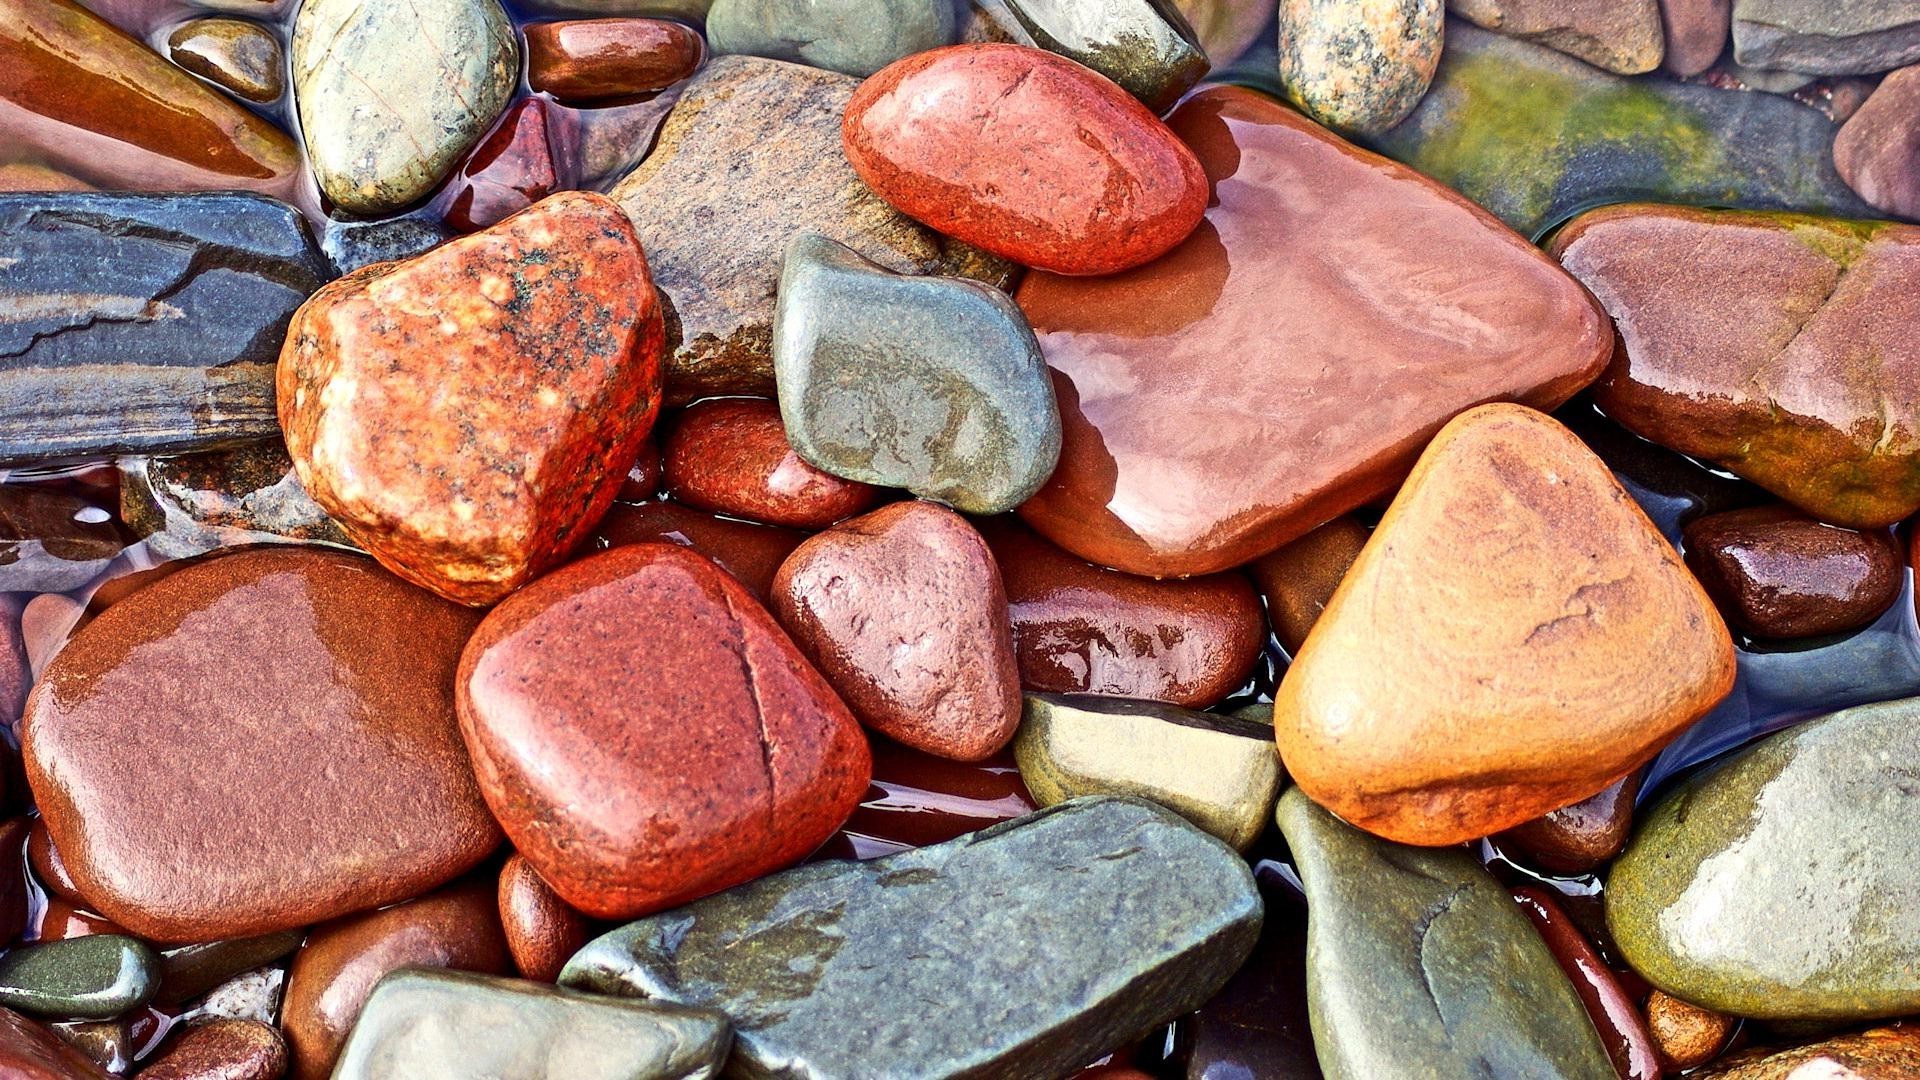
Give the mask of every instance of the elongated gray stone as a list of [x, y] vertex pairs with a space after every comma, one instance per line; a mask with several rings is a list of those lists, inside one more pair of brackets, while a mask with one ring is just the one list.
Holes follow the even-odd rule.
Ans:
[[863, 862], [823, 862], [790, 870], [628, 925], [588, 944], [562, 971], [562, 985], [717, 1008], [733, 1018], [738, 1034], [727, 1076], [765, 1080], [934, 1080], [1037, 1080], [1068, 1075], [1086, 1061], [1202, 1004], [1232, 975], [1254, 946], [1264, 909], [1247, 866], [1231, 849], [1159, 806], [1132, 799], [1101, 797], [1070, 802], [942, 844]]
[[534, 1080], [707, 1080], [718, 1075], [732, 1040], [726, 1016], [710, 1010], [582, 994], [544, 984], [450, 970], [403, 969], [383, 978], [368, 998], [332, 1074], [332, 1080]]
[[1293, 787], [1280, 797], [1277, 820], [1293, 855], [1308, 901], [1307, 981], [1308, 1005], [1317, 1056], [1327, 1080], [1540, 1080], [1615, 1080], [1617, 1075], [1575, 991], [1540, 937], [1507, 892], [1469, 854], [1458, 848], [1419, 848], [1391, 843], [1346, 825]]
[[331, 275], [297, 211], [281, 202], [253, 194], [28, 193], [0, 195], [0, 466], [56, 458], [199, 449], [276, 435], [273, 380], [279, 351], [291, 313]]
[[1732, 30], [1735, 58], [1742, 65], [1819, 74], [1870, 74], [1908, 65], [1920, 60], [1920, 3], [1915, 0], [1734, 0]]
[[158, 956], [140, 940], [120, 934], [99, 934], [20, 946], [0, 957], [0, 1005], [56, 1019], [109, 1019], [144, 1005], [156, 993], [161, 966]]

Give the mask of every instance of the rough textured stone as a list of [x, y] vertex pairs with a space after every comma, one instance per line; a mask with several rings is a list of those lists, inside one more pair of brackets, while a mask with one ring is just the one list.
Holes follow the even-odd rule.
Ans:
[[94, 190], [93, 186], [58, 170], [32, 163], [13, 162], [0, 165], [0, 192], [65, 192]]
[[829, 837], [858, 802], [870, 779], [870, 755], [857, 723], [829, 687], [746, 590], [705, 558], [672, 545], [644, 544], [616, 548], [554, 572], [493, 610], [469, 643], [456, 681], [462, 728], [489, 804], [516, 847], [565, 901], [596, 918], [624, 918], [666, 908], [755, 878], [796, 861]]
[[0, 323], [0, 464], [197, 448], [274, 435], [272, 367], [289, 320], [298, 306], [330, 276], [297, 211], [284, 204], [253, 194], [154, 195], [114, 193], [0, 194]]
[[1201, 713], [1156, 703], [1087, 696], [1028, 695], [1014, 750], [1023, 779], [1038, 805], [1046, 806], [1090, 794], [1132, 795], [1164, 805], [1241, 851], [1253, 844], [1270, 820], [1282, 777], [1270, 726], [1233, 717]]
[[1021, 719], [1020, 684], [1003, 586], [993, 556], [979, 534], [958, 515], [931, 503], [903, 501], [843, 523], [806, 540], [782, 565], [773, 585], [772, 611], [863, 724], [902, 743], [937, 756], [964, 761], [984, 760], [1007, 745]]
[[956, 3], [952, 0], [836, 0], [827, 4], [808, 0], [713, 0], [706, 22], [707, 37], [717, 53], [753, 55], [798, 63], [863, 78], [906, 56], [951, 44], [956, 36]]
[[289, 541], [352, 546], [351, 539], [301, 487], [283, 443], [264, 442], [228, 450], [181, 456], [122, 459], [120, 517], [135, 535], [146, 539], [153, 553], [168, 558], [185, 558], [224, 546], [264, 542]]
[[1920, 1031], [1910, 1026], [1899, 1028], [1877, 1028], [1858, 1034], [1844, 1035], [1810, 1045], [1782, 1051], [1750, 1050], [1730, 1057], [1712, 1067], [1689, 1075], [1716, 1080], [1819, 1080], [1828, 1076], [1837, 1080], [1897, 1080], [1920, 1073]]
[[237, 1019], [219, 1019], [190, 1027], [138, 1071], [142, 1080], [279, 1080], [287, 1070], [289, 1058], [286, 1041], [276, 1028], [258, 1021]]
[[287, 134], [155, 54], [142, 43], [70, 0], [5, 0], [0, 3], [0, 146], [106, 186], [144, 190], [223, 190], [242, 188], [293, 199], [300, 185], [301, 162], [297, 148]]
[[1161, 808], [1137, 800], [1102, 798], [1071, 802], [943, 844], [861, 863], [823, 862], [792, 870], [614, 931], [590, 945], [570, 962], [561, 982], [581, 989], [720, 1008], [736, 1023], [735, 1073], [807, 1080], [855, 1076], [1012, 1078], [1060, 1075], [1204, 1002], [1245, 959], [1257, 936], [1263, 906], [1244, 863], [1227, 847]]
[[326, 197], [350, 213], [374, 217], [403, 207], [425, 196], [490, 128], [512, 98], [520, 64], [517, 36], [498, 0], [414, 0], [405, 7], [350, 0], [306, 0], [292, 25], [291, 70], [303, 137], [313, 173]]
[[1457, 195], [1402, 167], [1350, 146], [1276, 101], [1242, 88], [1221, 86], [1188, 98], [1169, 122], [1201, 154], [1215, 197], [1202, 228], [1166, 258], [1127, 275], [1095, 280], [1030, 273], [1017, 294], [1054, 373], [1064, 432], [1060, 464], [1045, 487], [1019, 511], [1038, 531], [1081, 557], [1130, 572], [1158, 576], [1203, 574], [1248, 562], [1335, 516], [1394, 490], [1424, 443], [1457, 411], [1503, 398], [1554, 408], [1600, 373], [1612, 345], [1598, 305], [1533, 246]]
[[1834, 162], [1840, 177], [1868, 203], [1887, 214], [1911, 218], [1920, 217], [1920, 64], [1890, 73], [1842, 126], [1833, 145]]
[[193, 1022], [206, 1022], [220, 1018], [253, 1020], [271, 1026], [278, 1023], [286, 975], [285, 970], [278, 966], [265, 966], [236, 976], [219, 985], [197, 1003]]
[[1373, 148], [1462, 193], [1521, 232], [1534, 237], [1588, 207], [1637, 200], [1869, 216], [1871, 211], [1842, 183], [1831, 162], [1832, 124], [1820, 111], [1773, 94], [1735, 94], [1657, 76], [1625, 80], [1559, 52], [1454, 20], [1433, 86], [1416, 111], [1402, 124], [1368, 141]]
[[1503, 849], [1519, 853], [1522, 863], [1558, 875], [1588, 873], [1615, 857], [1627, 843], [1633, 822], [1634, 803], [1641, 789], [1643, 773], [1637, 770], [1590, 797], [1504, 831], [1497, 839]]
[[1309, 911], [1307, 958], [1309, 1008], [1320, 1065], [1329, 1079], [1557, 1076], [1576, 1080], [1614, 1080], [1617, 1075], [1577, 995], [1551, 954], [1504, 889], [1464, 851], [1415, 849], [1385, 842], [1340, 822], [1294, 787], [1280, 797], [1278, 820], [1305, 886]]
[[758, 602], [765, 603], [770, 599], [773, 579], [783, 561], [808, 535], [800, 531], [719, 517], [665, 500], [639, 504], [617, 503], [603, 520], [596, 533], [596, 541], [611, 547], [642, 543], [668, 543], [698, 551], [739, 581]]
[[1053, 54], [1012, 44], [959, 45], [910, 57], [861, 84], [847, 105], [842, 133], [846, 156], [862, 179], [891, 206], [939, 231], [1025, 265], [1070, 274], [1110, 274], [1147, 263], [1187, 238], [1206, 209], [1206, 178], [1192, 152], [1136, 100], [1083, 66]]
[[490, 852], [500, 837], [482, 802], [457, 734], [451, 700], [454, 662], [477, 616], [397, 581], [363, 558], [313, 549], [266, 548], [190, 564], [111, 607], [81, 629], [45, 670], [22, 725], [29, 781], [64, 864], [92, 907], [143, 937], [160, 941], [200, 941], [280, 930], [412, 896], [467, 869]]
[[158, 986], [160, 970], [159, 959], [147, 945], [132, 937], [105, 933], [18, 946], [0, 956], [0, 1006], [59, 1019], [109, 1019], [138, 1008], [151, 999]]
[[[1724, 467], [1833, 524], [1873, 528], [1901, 520], [1920, 508], [1920, 348], [1913, 332], [1920, 315], [1920, 227], [1770, 214], [1637, 205], [1602, 209], [1581, 216], [1557, 234], [1551, 250], [1612, 314], [1620, 335], [1613, 361], [1595, 388], [1595, 400], [1615, 421], [1657, 443]], [[1699, 319], [1702, 309], [1719, 313], [1713, 320]]]
[[1279, 82], [1287, 97], [1317, 121], [1350, 134], [1378, 134], [1401, 122], [1418, 105], [1432, 81], [1443, 50], [1446, 0], [1281, 0], [1278, 24]]
[[[988, 24], [975, 37], [1035, 46], [1066, 57], [1108, 77], [1157, 114], [1162, 114], [1209, 71], [1208, 55], [1177, 5], [1169, 0], [972, 0], [973, 17]], [[1268, 13], [1258, 1], [1246, 5], [1263, 25]], [[1215, 30], [1239, 36], [1239, 27], [1218, 26]], [[1214, 12], [1215, 23], [1230, 21], [1226, 12]]]
[[568, 555], [611, 503], [660, 406], [662, 320], [644, 254], [624, 216], [602, 195], [568, 191], [484, 232], [462, 238], [407, 263], [370, 266], [327, 287], [297, 314], [278, 371], [280, 418], [300, 482], [354, 540], [403, 577], [467, 604], [491, 604]]
[[1290, 774], [1309, 795], [1353, 824], [1400, 842], [1443, 846], [1483, 836], [1593, 795], [1645, 762], [1729, 693], [1735, 676], [1734, 646], [1709, 599], [1673, 550], [1601, 463], [1576, 437], [1550, 418], [1520, 406], [1496, 403], [1465, 412], [1435, 436], [1288, 670], [1273, 701], [1276, 737]]
[[758, 57], [721, 57], [690, 81], [664, 124], [653, 152], [611, 191], [634, 221], [668, 310], [669, 402], [726, 394], [773, 395], [771, 346], [776, 285], [789, 241], [802, 232], [819, 232], [894, 271], [919, 274], [958, 274], [1005, 286], [1012, 280], [1012, 265], [945, 238], [899, 214], [865, 188], [844, 158], [839, 141], [842, 116], [858, 79]]
[[662, 1003], [643, 1003], [569, 991], [527, 982], [455, 972], [403, 971], [387, 977], [374, 990], [340, 1058], [332, 1080], [496, 1080], [500, 1078], [564, 1077], [568, 1080], [710, 1080], [718, 1076], [731, 1043], [730, 1023], [722, 1013]]
[[1696, 1006], [1654, 989], [1645, 1003], [1647, 1026], [1656, 1044], [1663, 1066], [1672, 1071], [1695, 1069], [1717, 1057], [1737, 1026], [1734, 1018]]
[[526, 859], [516, 852], [503, 864], [498, 885], [498, 909], [508, 948], [521, 975], [538, 982], [553, 982], [568, 959], [585, 944], [590, 936], [588, 920], [556, 894]]
[[109, 512], [81, 495], [58, 489], [18, 484], [0, 485], [0, 592], [62, 592], [80, 587], [93, 580], [126, 545]]
[[1714, 64], [1726, 50], [1729, 41], [1732, 0], [1659, 0], [1665, 44], [1664, 69], [1677, 76], [1686, 77], [1702, 74]]
[[801, 458], [834, 475], [869, 484], [903, 488], [970, 513], [991, 514], [1009, 511], [1032, 495], [1052, 471], [1059, 454], [1060, 420], [1038, 344], [1020, 311], [1002, 292], [977, 282], [894, 274], [822, 236], [796, 237], [781, 278], [773, 346], [780, 404], [787, 437]]
[[1607, 921], [1627, 960], [1654, 985], [1689, 1002], [1736, 1015], [1783, 1019], [1892, 1017], [1920, 1010], [1920, 882], [1910, 873], [1909, 840], [1920, 820], [1912, 779], [1920, 759], [1911, 731], [1920, 718], [1920, 698], [1848, 709], [1771, 736], [1718, 768], [1691, 778], [1642, 815], [1634, 838], [1608, 875]]
[[213, 17], [190, 20], [176, 28], [168, 37], [168, 56], [182, 68], [218, 84], [244, 99], [267, 104], [278, 99], [284, 90], [283, 55], [279, 40], [259, 24], [239, 19]]
[[1486, 29], [1551, 47], [1609, 71], [1628, 75], [1649, 72], [1660, 66], [1665, 52], [1659, 0], [1448, 0], [1448, 10]]
[[1350, 515], [1342, 515], [1253, 562], [1248, 568], [1260, 588], [1274, 635], [1289, 652], [1296, 653], [1370, 536], [1371, 530]]
[[660, 460], [666, 491], [675, 501], [693, 507], [765, 523], [805, 529], [820, 529], [867, 510], [880, 501], [884, 493], [871, 485], [846, 480], [808, 464], [790, 445], [777, 402], [737, 398], [701, 401], [683, 410], [664, 440], [664, 457]]
[[524, 28], [528, 57], [528, 83], [533, 90], [548, 93], [563, 101], [588, 101], [660, 91], [693, 74], [706, 51], [699, 33], [679, 23], [656, 19], [598, 19], [533, 23]]
[[9, 1009], [0, 1008], [0, 1073], [12, 1080], [108, 1080], [111, 1076], [79, 1051], [57, 1037], [45, 1027]]
[[1841, 3], [1830, 0], [1734, 0], [1732, 30], [1734, 56], [1743, 65], [1820, 74], [1865, 74], [1889, 70], [1920, 60], [1920, 5], [1908, 0], [1855, 0]]
[[1776, 505], [1721, 513], [1698, 519], [1685, 529], [1687, 563], [1714, 599], [1730, 625], [1760, 638], [1793, 638], [1839, 633], [1870, 625], [1896, 601], [1904, 582], [1905, 557], [1895, 537], [1888, 530], [1855, 531], [1824, 525], [1789, 508]]

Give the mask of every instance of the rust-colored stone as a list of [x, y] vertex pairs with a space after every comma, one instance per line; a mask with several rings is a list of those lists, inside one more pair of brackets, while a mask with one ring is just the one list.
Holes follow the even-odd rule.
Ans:
[[639, 504], [617, 503], [598, 526], [597, 539], [607, 548], [640, 543], [670, 543], [700, 552], [739, 581], [762, 605], [769, 601], [772, 583], [779, 566], [808, 535], [796, 530], [723, 518], [663, 499]]
[[287, 1070], [289, 1057], [287, 1043], [276, 1027], [251, 1019], [221, 1018], [190, 1026], [138, 1073], [142, 1080], [279, 1080]]
[[47, 1028], [10, 1009], [0, 1008], [0, 1075], [9, 1080], [111, 1080], [111, 1075], [103, 1070], [79, 1050], [62, 1040]]
[[444, 196], [446, 224], [464, 233], [489, 227], [535, 204], [561, 188], [575, 186], [568, 170], [566, 127], [570, 112], [550, 107], [544, 99], [529, 96], [509, 109], [491, 134], [476, 147], [447, 186]]
[[1265, 600], [1269, 622], [1279, 642], [1290, 652], [1297, 652], [1371, 534], [1369, 529], [1351, 516], [1342, 515], [1257, 560], [1248, 567]]
[[1521, 854], [1521, 861], [1532, 867], [1554, 873], [1576, 874], [1590, 872], [1619, 854], [1630, 835], [1635, 803], [1644, 773], [1637, 770], [1594, 795], [1508, 830], [1499, 836], [1500, 842]]
[[1920, 1027], [1896, 1026], [1841, 1036], [1805, 1046], [1779, 1051], [1760, 1049], [1745, 1051], [1688, 1076], [1718, 1080], [1903, 1080], [1920, 1075]]
[[568, 959], [588, 941], [590, 930], [588, 920], [559, 897], [517, 851], [506, 860], [499, 877], [497, 902], [508, 948], [520, 973], [531, 980], [553, 982]]
[[765, 523], [804, 529], [820, 529], [869, 509], [882, 499], [883, 489], [830, 474], [804, 461], [789, 444], [778, 403], [759, 399], [722, 399], [699, 402], [686, 408], [664, 441], [663, 473], [668, 494], [678, 503]]
[[1668, 1070], [1681, 1071], [1696, 1068], [1714, 1059], [1725, 1046], [1737, 1023], [1734, 1018], [1689, 1003], [1655, 989], [1645, 1004], [1646, 1023], [1663, 1064]]
[[688, 27], [668, 20], [637, 18], [612, 18], [535, 23], [525, 27], [529, 87], [564, 101], [585, 101], [659, 91], [692, 75], [701, 61], [705, 47], [699, 34]]

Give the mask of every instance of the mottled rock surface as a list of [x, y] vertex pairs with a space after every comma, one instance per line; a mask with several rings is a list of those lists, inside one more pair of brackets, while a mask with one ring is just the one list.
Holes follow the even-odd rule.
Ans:
[[[1179, 8], [1168, 0], [972, 0], [973, 16], [986, 26], [970, 38], [1028, 44], [1062, 55], [1108, 77], [1157, 114], [1163, 113], [1208, 72], [1210, 55]], [[1233, 42], [1245, 31], [1233, 20], [1264, 25], [1268, 12], [1259, 1], [1208, 6], [1215, 8], [1245, 8], [1245, 12], [1210, 11], [1209, 32], [1232, 39], [1220, 43], [1223, 50], [1238, 51]]]
[[1715, 1080], [1815, 1080], [1822, 1077], [1899, 1080], [1907, 1076], [1920, 1075], [1920, 1032], [1911, 1027], [1878, 1028], [1854, 1035], [1844, 1035], [1805, 1046], [1781, 1051], [1749, 1050], [1733, 1055], [1694, 1075]]
[[1379, 134], [1403, 120], [1419, 103], [1431, 83], [1442, 54], [1446, 8], [1445, 0], [1281, 0], [1279, 11], [1278, 74], [1285, 96], [1318, 122], [1350, 134]]
[[226, 1018], [193, 1025], [169, 1044], [138, 1072], [144, 1080], [279, 1080], [286, 1072], [289, 1057], [285, 1040], [277, 1028], [258, 1021]]

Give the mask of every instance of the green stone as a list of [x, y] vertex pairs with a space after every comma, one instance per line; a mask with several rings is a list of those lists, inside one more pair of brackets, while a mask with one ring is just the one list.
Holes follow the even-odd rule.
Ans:
[[979, 24], [968, 35], [975, 38], [1028, 44], [1067, 57], [1108, 77], [1158, 114], [1168, 110], [1209, 71], [1208, 58], [1191, 26], [1171, 0], [972, 0], [972, 18]]
[[996, 1080], [1065, 1076], [1096, 1056], [1137, 1039], [1208, 1000], [1246, 959], [1258, 935], [1263, 909], [1247, 865], [1230, 848], [1161, 807], [1135, 799], [1099, 797], [1069, 802], [938, 845], [862, 862], [826, 861], [786, 871], [623, 927], [591, 943], [569, 962], [559, 981], [589, 991], [716, 1008], [732, 1017], [738, 1032], [729, 1076], [805, 1080], [974, 1078]]
[[1614, 937], [1635, 969], [1670, 994], [1724, 1013], [1770, 1019], [1855, 1020], [1920, 1012], [1920, 876], [1914, 872], [1913, 838], [1920, 833], [1920, 697], [1846, 709], [1775, 734], [1685, 782], [1642, 816], [1639, 828], [1607, 879], [1607, 915]]
[[839, 0], [830, 4], [811, 0], [714, 0], [705, 22], [709, 42], [716, 53], [750, 55], [785, 60], [863, 78], [906, 56], [954, 43], [957, 35], [954, 0]]
[[1317, 1055], [1327, 1080], [1454, 1080], [1465, 1076], [1495, 1080], [1615, 1080], [1617, 1075], [1579, 998], [1547, 947], [1507, 891], [1462, 848], [1416, 848], [1385, 841], [1345, 824], [1292, 787], [1279, 799], [1277, 820], [1296, 862], [1308, 903], [1307, 974], [1308, 1008]]
[[131, 937], [115, 934], [100, 934], [21, 946], [0, 956], [0, 1005], [47, 1017], [66, 1019], [112, 1019], [143, 1005], [152, 998], [159, 984], [160, 960], [147, 945]]
[[1021, 776], [1038, 805], [1045, 806], [1090, 794], [1134, 795], [1163, 805], [1236, 848], [1243, 851], [1261, 834], [1272, 812], [1282, 773], [1271, 724], [1190, 710], [1154, 702], [1081, 695], [1028, 694], [1013, 748]]
[[819, 234], [801, 234], [789, 245], [779, 287], [772, 348], [778, 394], [789, 439], [800, 456], [817, 467], [844, 478], [913, 492], [977, 515], [1005, 513], [1025, 501], [1049, 478], [1060, 452], [1061, 425], [1046, 364], [1025, 317], [1006, 294], [985, 284], [961, 279], [896, 274]]
[[290, 930], [261, 936], [191, 944], [164, 950], [160, 956], [161, 971], [159, 988], [153, 1000], [168, 1005], [181, 1004], [208, 993], [235, 976], [284, 957], [300, 946], [305, 937], [304, 930]]
[[573, 1080], [706, 1080], [719, 1074], [732, 1040], [726, 1016], [710, 1010], [584, 994], [544, 984], [448, 970], [402, 969], [381, 979], [368, 998], [332, 1073], [332, 1080], [507, 1080], [546, 1078]]

